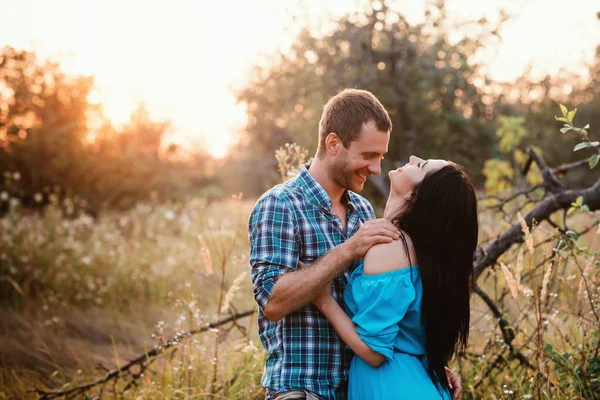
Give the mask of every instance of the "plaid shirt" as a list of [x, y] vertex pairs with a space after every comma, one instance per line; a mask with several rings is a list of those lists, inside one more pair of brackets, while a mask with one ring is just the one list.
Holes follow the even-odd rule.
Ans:
[[[261, 383], [267, 390], [267, 399], [279, 392], [297, 389], [309, 390], [325, 399], [346, 399], [348, 369], [352, 354], [323, 315], [311, 303], [275, 322], [268, 320], [263, 313], [277, 278], [287, 272], [297, 270], [299, 260], [309, 265], [327, 252], [345, 241], [356, 232], [365, 221], [374, 218], [374, 211], [366, 199], [350, 191], [346, 191], [343, 198], [347, 206], [347, 232], [344, 231], [342, 221], [331, 211], [332, 203], [326, 192], [314, 179], [307, 170], [307, 166], [303, 166], [298, 176], [267, 191], [258, 201], [250, 217], [249, 224], [250, 258], [254, 296], [258, 306], [258, 328], [261, 341], [268, 354]], [[343, 304], [343, 291], [351, 272], [358, 264], [358, 259], [343, 273], [333, 280], [332, 294], [339, 304]]]

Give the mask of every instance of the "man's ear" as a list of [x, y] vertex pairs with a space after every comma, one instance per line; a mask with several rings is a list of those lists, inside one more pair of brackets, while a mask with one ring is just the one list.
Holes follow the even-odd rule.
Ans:
[[336, 155], [339, 153], [340, 147], [340, 146], [344, 146], [340, 139], [338, 135], [335, 133], [329, 133], [326, 138], [325, 142], [325, 146], [328, 153], [332, 155]]

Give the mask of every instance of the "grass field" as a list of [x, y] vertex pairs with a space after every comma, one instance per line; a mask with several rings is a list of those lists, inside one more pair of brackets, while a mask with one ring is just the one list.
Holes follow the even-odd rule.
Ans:
[[[166, 346], [168, 338], [255, 307], [250, 280], [246, 223], [254, 201], [236, 198], [212, 203], [200, 199], [164, 204], [148, 202], [124, 213], [107, 213], [95, 219], [85, 215], [67, 216], [61, 206], [48, 206], [42, 215], [21, 211], [18, 205], [0, 219], [0, 282], [2, 306], [0, 310], [0, 399], [37, 398], [33, 388], [67, 389], [95, 380], [158, 345]], [[452, 365], [463, 377], [466, 398], [507, 399], [548, 398], [570, 399], [593, 398], [599, 385], [594, 379], [600, 367], [597, 355], [598, 270], [597, 263], [598, 232], [590, 230], [574, 244], [587, 249], [553, 252], [557, 244], [555, 231], [539, 226], [531, 236], [533, 251], [528, 250], [528, 241], [520, 258], [516, 250], [502, 257], [505, 267], [483, 273], [478, 284], [495, 300], [514, 330], [512, 346], [531, 362], [529, 368], [513, 356], [498, 326], [497, 319], [479, 297], [473, 296], [471, 343], [467, 353]], [[152, 361], [146, 369], [136, 366], [120, 377], [87, 393], [93, 398], [101, 393], [106, 398], [149, 399], [184, 399], [205, 398], [260, 399], [265, 395], [259, 385], [264, 354], [256, 333], [256, 317], [252, 316], [181, 340]], [[516, 215], [503, 219], [494, 213], [481, 213], [482, 238], [493, 238], [517, 220]], [[584, 226], [587, 216], [577, 217]], [[135, 385], [127, 386], [135, 375]]]

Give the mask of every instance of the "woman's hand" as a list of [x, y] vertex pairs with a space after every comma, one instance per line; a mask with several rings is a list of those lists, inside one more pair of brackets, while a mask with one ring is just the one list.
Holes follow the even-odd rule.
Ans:
[[323, 288], [319, 294], [312, 300], [312, 302], [319, 310], [323, 311], [324, 306], [326, 306], [329, 302], [334, 301], [332, 294], [331, 283], [332, 282], [328, 282]]
[[451, 370], [446, 367], [446, 373], [448, 381], [451, 387], [451, 391], [452, 399], [455, 400], [461, 395], [462, 391], [462, 385], [460, 377], [454, 374]]

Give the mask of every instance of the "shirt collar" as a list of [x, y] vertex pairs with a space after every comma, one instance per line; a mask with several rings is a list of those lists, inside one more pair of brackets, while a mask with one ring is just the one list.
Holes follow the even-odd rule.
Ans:
[[[323, 209], [329, 210], [330, 211], [332, 207], [332, 202], [329, 196], [325, 190], [313, 177], [308, 170], [311, 164], [307, 163], [300, 168], [299, 179], [301, 183], [308, 200]], [[353, 197], [352, 196], [353, 193], [348, 190], [345, 190], [342, 196], [342, 202], [346, 204], [349, 208], [349, 210], [353, 210], [356, 208], [352, 201]]]

